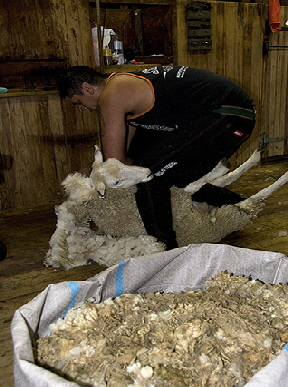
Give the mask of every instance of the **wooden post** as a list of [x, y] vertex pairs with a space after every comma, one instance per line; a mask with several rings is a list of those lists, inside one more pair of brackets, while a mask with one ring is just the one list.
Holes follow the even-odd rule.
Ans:
[[99, 52], [100, 68], [100, 72], [104, 74], [104, 67], [103, 48], [103, 44], [101, 28], [100, 5], [100, 0], [96, 0], [96, 15], [97, 29], [97, 33]]
[[135, 28], [136, 40], [138, 48], [139, 48], [140, 54], [142, 56], [144, 55], [143, 51], [143, 34], [142, 17], [142, 13], [141, 9], [135, 9], [134, 13], [135, 19]]

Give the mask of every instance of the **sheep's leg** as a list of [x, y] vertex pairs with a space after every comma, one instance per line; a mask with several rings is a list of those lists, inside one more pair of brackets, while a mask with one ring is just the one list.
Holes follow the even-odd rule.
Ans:
[[269, 186], [261, 190], [257, 193], [249, 198], [246, 199], [237, 204], [241, 209], [250, 210], [255, 206], [255, 203], [258, 203], [262, 201], [268, 197], [275, 191], [283, 185], [288, 181], [288, 170], [286, 173], [282, 175], [279, 179]]
[[223, 163], [221, 160], [211, 171], [199, 179], [191, 183], [184, 188], [184, 191], [189, 192], [192, 196], [195, 192], [199, 191], [202, 186], [223, 175], [229, 170]]
[[191, 183], [184, 188], [184, 191], [188, 192], [192, 194], [200, 190], [201, 187], [206, 184], [209, 183], [219, 187], [224, 187], [230, 184], [239, 178], [243, 173], [247, 171], [253, 166], [260, 162], [260, 151], [253, 151], [253, 153], [248, 160], [247, 160], [232, 172], [225, 174], [230, 169], [223, 165], [222, 160], [213, 168], [211, 172], [208, 173], [198, 180]]
[[88, 217], [84, 211], [80, 216], [76, 216], [77, 210], [79, 207], [77, 202], [69, 200], [64, 202], [56, 208], [57, 220], [57, 224], [56, 229], [49, 242], [50, 248], [46, 256], [44, 263], [47, 266], [57, 267], [62, 266], [66, 269], [77, 266], [81, 266], [87, 263], [88, 249], [85, 242], [87, 241], [90, 235], [90, 231]]
[[224, 187], [230, 184], [239, 178], [243, 173], [247, 171], [253, 166], [259, 163], [261, 156], [260, 157], [260, 152], [261, 151], [257, 150], [250, 156], [251, 157], [247, 160], [237, 168], [229, 173], [223, 176], [219, 177], [212, 181], [211, 180], [211, 184], [212, 184], [219, 187]]

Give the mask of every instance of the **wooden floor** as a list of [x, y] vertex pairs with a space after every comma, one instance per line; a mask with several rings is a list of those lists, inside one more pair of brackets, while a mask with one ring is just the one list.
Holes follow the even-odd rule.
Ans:
[[[56, 217], [53, 208], [42, 208], [41, 210], [29, 209], [18, 211], [0, 211], [0, 239], [7, 244], [8, 251], [7, 258], [0, 262], [0, 288], [1, 292], [0, 305], [0, 322], [1, 326], [0, 337], [0, 387], [8, 387], [13, 386], [13, 362], [12, 345], [10, 337], [10, 324], [14, 311], [33, 298], [49, 284], [69, 280], [84, 280], [96, 274], [106, 268], [95, 263], [65, 271], [61, 269], [43, 267], [43, 261], [48, 248], [48, 243], [56, 225]], [[265, 205], [259, 216], [252, 225], [243, 230], [234, 233], [224, 239], [221, 243], [254, 249], [281, 252], [288, 255], [288, 183], [265, 200]], [[229, 188], [246, 197], [269, 185], [288, 169], [288, 162], [264, 164], [254, 167]]]

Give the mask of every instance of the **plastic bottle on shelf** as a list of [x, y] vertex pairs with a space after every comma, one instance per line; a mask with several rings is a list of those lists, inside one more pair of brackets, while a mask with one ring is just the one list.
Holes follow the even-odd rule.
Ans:
[[[116, 34], [113, 29], [107, 29], [102, 26], [101, 27], [101, 36], [103, 39], [103, 53], [105, 65], [112, 65], [112, 51], [110, 47], [112, 48], [112, 41], [116, 39]], [[94, 23], [94, 27], [92, 29], [92, 34], [93, 48], [95, 65], [100, 66], [99, 44], [98, 35], [98, 27], [96, 23]], [[110, 51], [105, 51], [110, 48]]]
[[114, 48], [112, 56], [113, 64], [122, 65], [126, 62], [125, 61], [123, 50], [123, 41], [115, 40], [114, 43]]

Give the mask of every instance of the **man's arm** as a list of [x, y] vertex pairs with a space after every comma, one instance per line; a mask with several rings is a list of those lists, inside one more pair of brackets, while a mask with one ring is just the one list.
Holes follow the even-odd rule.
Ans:
[[126, 164], [131, 163], [126, 158], [127, 151], [131, 141], [135, 133], [135, 129], [127, 126], [126, 118], [130, 116], [141, 114], [153, 106], [154, 96], [150, 86], [145, 80], [137, 78], [133, 76], [125, 75], [120, 75], [112, 79], [106, 86], [99, 99], [98, 110], [101, 132], [101, 138], [102, 152], [105, 160], [108, 158], [115, 158]]
[[[119, 111], [115, 110], [111, 107], [110, 109], [104, 105], [104, 109], [100, 105], [98, 108], [98, 113], [100, 126], [101, 146], [104, 159], [105, 161], [109, 158], [115, 158], [124, 163], [126, 163], [126, 128], [125, 115], [121, 109]], [[109, 109], [111, 112], [109, 115]]]

